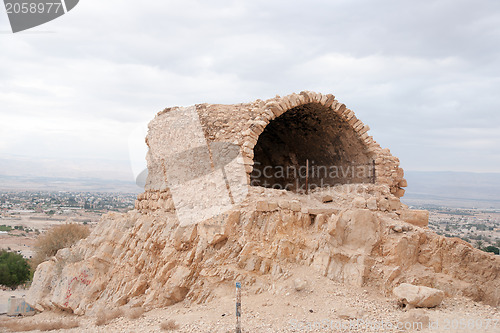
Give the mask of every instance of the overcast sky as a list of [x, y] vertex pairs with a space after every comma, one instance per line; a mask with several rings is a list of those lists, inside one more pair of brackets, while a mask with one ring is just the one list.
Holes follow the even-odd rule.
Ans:
[[[0, 9], [0, 159], [5, 159], [1, 173], [33, 173], [29, 166], [39, 165], [41, 175], [71, 175], [75, 174], [123, 179], [132, 178], [129, 166], [129, 138], [134, 129], [152, 119], [157, 111], [169, 106], [203, 103], [239, 103], [307, 90], [333, 94], [355, 112], [371, 129], [370, 134], [384, 147], [390, 148], [407, 170], [441, 170], [487, 172], [500, 172], [500, 0], [376, 1], [371, 0], [309, 1], [178, 1], [82, 0], [71, 12], [53, 21], [25, 32], [12, 34], [4, 8]], [[12, 169], [16, 162], [24, 166]]]

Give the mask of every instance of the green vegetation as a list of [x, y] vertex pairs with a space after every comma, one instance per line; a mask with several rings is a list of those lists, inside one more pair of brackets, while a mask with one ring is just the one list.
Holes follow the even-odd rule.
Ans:
[[474, 224], [475, 227], [476, 225], [477, 230], [480, 231], [486, 231], [486, 226], [482, 224]]
[[12, 227], [4, 225], [0, 225], [0, 231], [7, 231], [7, 232], [12, 230]]
[[456, 211], [436, 210], [436, 213], [452, 215], [463, 216], [471, 216], [475, 215], [474, 212], [466, 211]]
[[488, 246], [484, 248], [483, 247], [483, 251], [488, 252], [495, 253], [493, 254], [499, 255], [500, 253], [500, 249], [498, 247], [492, 246]]
[[30, 271], [28, 263], [21, 255], [13, 252], [9, 252], [1, 249], [0, 254], [0, 284], [13, 288], [29, 280], [30, 275]]

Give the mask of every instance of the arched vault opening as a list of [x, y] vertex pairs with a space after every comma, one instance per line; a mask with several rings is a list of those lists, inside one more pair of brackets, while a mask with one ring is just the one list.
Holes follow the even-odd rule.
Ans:
[[[251, 185], [284, 189], [298, 192], [305, 190], [306, 175], [308, 171], [308, 188], [325, 187], [339, 184], [358, 183], [370, 183], [375, 181], [373, 166], [373, 157], [352, 127], [336, 113], [319, 103], [309, 103], [292, 108], [270, 122], [260, 135], [254, 149], [254, 164], [251, 176]], [[310, 168], [305, 169], [308, 163]]]

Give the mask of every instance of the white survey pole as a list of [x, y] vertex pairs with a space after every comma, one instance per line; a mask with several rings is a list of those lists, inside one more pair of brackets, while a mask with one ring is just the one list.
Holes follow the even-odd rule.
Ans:
[[236, 328], [235, 332], [237, 333], [241, 333], [241, 284], [240, 282], [236, 282]]

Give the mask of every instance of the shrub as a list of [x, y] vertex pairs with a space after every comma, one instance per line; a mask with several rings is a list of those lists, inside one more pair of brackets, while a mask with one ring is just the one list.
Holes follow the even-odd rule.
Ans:
[[161, 329], [168, 331], [176, 330], [180, 327], [179, 326], [175, 321], [176, 320], [171, 319], [169, 320], [167, 320], [161, 323], [161, 326], [160, 324]]
[[127, 313], [127, 317], [130, 319], [137, 319], [141, 317], [144, 313], [145, 312], [143, 308], [138, 307], [130, 309]]
[[483, 251], [488, 252], [495, 253], [493, 254], [499, 255], [500, 253], [500, 249], [498, 247], [492, 246], [488, 246], [484, 248], [483, 247]]
[[0, 231], [7, 231], [7, 232], [12, 230], [12, 227], [4, 225], [0, 225]]
[[88, 227], [80, 224], [65, 224], [51, 228], [48, 232], [39, 236], [34, 246], [35, 253], [31, 262], [32, 269], [35, 270], [38, 265], [56, 254], [59, 249], [70, 247], [78, 241], [88, 236], [90, 232]]
[[9, 252], [1, 249], [0, 254], [0, 284], [13, 288], [29, 280], [30, 275], [30, 271], [28, 263], [21, 255], [13, 252]]
[[106, 325], [114, 319], [123, 316], [123, 311], [120, 309], [114, 309], [109, 311], [105, 310], [101, 310], [97, 316], [96, 318], [95, 325], [98, 326]]
[[102, 313], [99, 313], [96, 318], [95, 323], [96, 326], [100, 326], [105, 325], [108, 323], [106, 315]]

